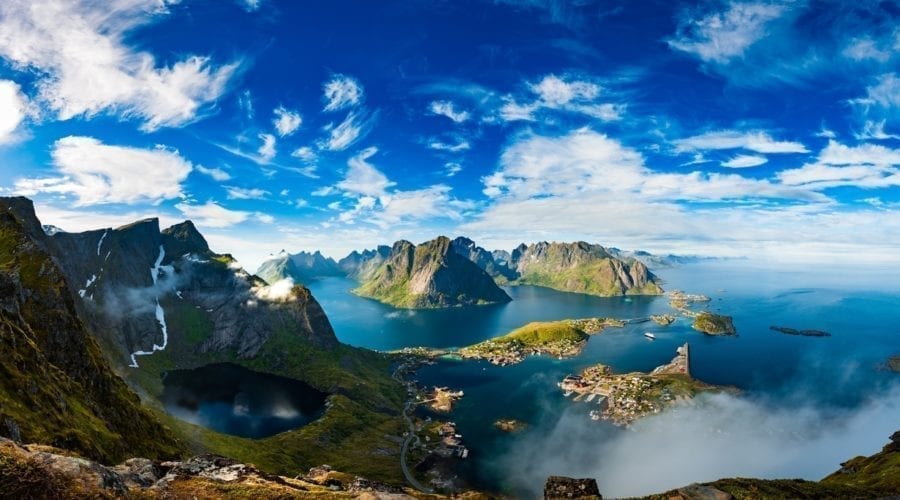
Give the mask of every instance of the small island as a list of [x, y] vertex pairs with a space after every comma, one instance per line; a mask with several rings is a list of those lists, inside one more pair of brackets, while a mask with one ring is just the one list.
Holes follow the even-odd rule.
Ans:
[[625, 374], [613, 374], [610, 367], [602, 364], [586, 368], [580, 375], [570, 375], [558, 384], [567, 397], [576, 394], [575, 400], [598, 404], [598, 409], [590, 411], [590, 415], [593, 420], [608, 420], [619, 426], [628, 426], [635, 421], [649, 415], [659, 413], [676, 402], [689, 400], [702, 392], [716, 392], [732, 390], [724, 387], [711, 385], [692, 378], [690, 372], [690, 346], [686, 343], [677, 349], [677, 354], [670, 363], [658, 367], [649, 373], [636, 372]]
[[711, 298], [705, 295], [697, 294], [689, 294], [679, 290], [675, 290], [668, 294], [669, 298], [669, 306], [671, 307], [685, 316], [694, 317], [698, 314], [689, 308], [695, 303], [707, 303], [711, 301]]
[[667, 314], [659, 314], [655, 315], [651, 315], [650, 318], [653, 321], [662, 326], [667, 326], [673, 323], [676, 319], [675, 315]]
[[731, 316], [721, 315], [706, 311], [698, 313], [694, 318], [692, 327], [696, 330], [709, 335], [734, 335], [737, 333]]
[[525, 423], [517, 420], [511, 419], [501, 419], [494, 422], [494, 427], [504, 432], [511, 433], [517, 432], [522, 430], [528, 425]]
[[827, 337], [832, 335], [824, 331], [811, 329], [801, 330], [796, 329], [787, 327], [777, 326], [769, 326], [770, 330], [777, 331], [789, 335], [801, 336], [818, 337]]
[[589, 336], [600, 332], [609, 327], [623, 327], [625, 322], [610, 318], [587, 318], [585, 319], [566, 320], [547, 322], [532, 322], [505, 335], [491, 339], [460, 349], [459, 356], [470, 359], [484, 359], [495, 365], [505, 366], [522, 362], [527, 356], [544, 354], [562, 359], [578, 355], [583, 349]]
[[426, 395], [427, 399], [423, 402], [428, 404], [428, 407], [435, 412], [447, 413], [453, 410], [454, 403], [464, 396], [464, 391], [454, 391], [446, 387], [434, 387], [432, 391]]
[[887, 369], [895, 373], [900, 373], [900, 355], [895, 355], [888, 358], [886, 364]]

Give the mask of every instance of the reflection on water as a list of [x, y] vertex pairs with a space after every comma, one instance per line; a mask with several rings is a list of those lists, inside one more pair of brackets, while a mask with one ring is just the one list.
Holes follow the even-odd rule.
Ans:
[[171, 371], [165, 375], [162, 402], [169, 413], [179, 418], [223, 433], [252, 438], [262, 438], [302, 426], [321, 416], [327, 395], [297, 380], [256, 372], [228, 363], [208, 365], [197, 369]]

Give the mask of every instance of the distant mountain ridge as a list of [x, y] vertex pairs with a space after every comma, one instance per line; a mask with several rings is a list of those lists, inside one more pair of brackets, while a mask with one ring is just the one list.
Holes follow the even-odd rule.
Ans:
[[329, 257], [325, 257], [318, 250], [312, 253], [302, 252], [295, 254], [289, 254], [283, 250], [281, 252], [263, 263], [257, 271], [257, 275], [271, 284], [286, 278], [291, 278], [297, 283], [307, 283], [320, 277], [345, 275], [336, 261]]
[[[449, 249], [473, 263], [488, 275], [499, 285], [528, 285], [543, 286], [557, 290], [603, 296], [640, 295], [658, 295], [663, 292], [659, 280], [648, 268], [648, 261], [665, 268], [694, 260], [670, 255], [658, 256], [642, 251], [629, 252], [584, 242], [562, 243], [539, 242], [528, 245], [522, 244], [510, 252], [502, 250], [488, 251], [465, 236], [449, 240]], [[442, 305], [466, 305], [469, 301], [457, 302], [442, 300], [417, 306], [407, 297], [400, 299], [395, 288], [388, 294], [384, 276], [376, 278], [376, 274], [387, 261], [396, 256], [400, 249], [396, 244], [392, 247], [380, 246], [373, 250], [355, 251], [337, 262], [338, 273], [330, 266], [324, 270], [311, 259], [300, 262], [283, 253], [263, 264], [258, 273], [271, 283], [289, 277], [303, 276], [307, 280], [343, 274], [362, 283], [358, 290], [364, 295], [380, 299], [389, 296], [385, 302], [403, 307], [443, 307]], [[400, 241], [406, 245], [416, 247], [408, 242]], [[395, 279], [394, 273], [387, 281]], [[302, 253], [297, 255], [321, 255]], [[448, 238], [440, 237], [434, 241]]]

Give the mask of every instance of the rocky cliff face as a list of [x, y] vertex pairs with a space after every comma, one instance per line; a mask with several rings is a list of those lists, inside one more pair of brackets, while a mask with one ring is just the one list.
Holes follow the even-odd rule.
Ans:
[[[245, 272], [229, 255], [215, 254], [190, 221], [160, 231], [157, 219], [149, 219], [119, 228], [76, 233], [58, 233], [48, 237], [55, 255], [71, 282], [80, 284], [77, 298], [91, 327], [103, 344], [115, 354], [114, 360], [136, 367], [141, 356], [166, 349], [169, 337], [197, 339], [196, 354], [233, 351], [241, 358], [253, 358], [276, 329], [285, 324], [297, 325], [292, 334], [302, 340], [324, 347], [333, 347], [338, 342], [324, 313], [309, 291], [302, 287], [273, 290], [262, 280]], [[185, 315], [193, 319], [184, 322]]]
[[24, 441], [39, 442], [67, 448], [100, 460], [117, 460], [134, 453], [156, 456], [176, 453], [180, 447], [150, 413], [141, 407], [139, 399], [109, 367], [100, 350], [80, 319], [76, 307], [76, 294], [70, 289], [69, 280], [50, 255], [52, 245], [35, 216], [31, 202], [23, 198], [0, 198], [0, 374], [0, 434]]
[[517, 283], [549, 287], [559, 290], [605, 296], [634, 295], [657, 295], [663, 293], [658, 280], [641, 261], [633, 259], [625, 261], [618, 259], [601, 246], [583, 242], [567, 243], [555, 243], [541, 242], [535, 244], [518, 246], [510, 255], [510, 265], [518, 275]]
[[267, 282], [273, 284], [281, 280], [289, 278], [296, 283], [306, 283], [319, 278], [330, 276], [341, 276], [345, 274], [333, 259], [324, 257], [318, 250], [313, 253], [303, 252], [296, 254], [289, 254], [282, 252], [263, 263], [258, 270], [256, 274]]
[[453, 250], [451, 241], [444, 236], [417, 246], [407, 241], [398, 241], [392, 248], [389, 256], [377, 269], [356, 291], [360, 295], [373, 298], [397, 307], [412, 308], [427, 308], [507, 302], [511, 300], [505, 292], [499, 288], [490, 276], [471, 261]]

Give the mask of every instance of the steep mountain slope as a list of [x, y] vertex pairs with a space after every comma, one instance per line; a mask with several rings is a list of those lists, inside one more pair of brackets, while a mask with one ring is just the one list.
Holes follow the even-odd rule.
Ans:
[[319, 251], [313, 253], [303, 252], [296, 254], [288, 254], [284, 250], [266, 261], [259, 267], [256, 274], [267, 282], [273, 284], [281, 280], [289, 278], [296, 283], [307, 283], [318, 278], [330, 276], [341, 276], [345, 274], [333, 259], [324, 257]]
[[610, 254], [604, 247], [583, 242], [565, 243], [540, 242], [526, 246], [522, 244], [511, 253], [510, 265], [518, 275], [516, 283], [543, 286], [559, 290], [603, 296], [638, 295], [657, 295], [663, 293], [658, 280], [647, 268], [645, 264], [637, 260], [623, 261]]
[[406, 241], [398, 241], [392, 248], [389, 256], [377, 269], [355, 292], [360, 295], [376, 299], [396, 307], [411, 308], [426, 308], [507, 302], [511, 300], [505, 292], [499, 288], [487, 273], [472, 262], [452, 249], [451, 241], [445, 237], [439, 237], [418, 246]]
[[0, 198], [0, 433], [18, 440], [43, 443], [66, 448], [105, 462], [115, 461], [137, 454], [154, 457], [173, 455], [183, 450], [170, 433], [140, 403], [139, 399], [109, 367], [99, 348], [79, 318], [67, 280], [48, 252], [48, 240], [35, 216], [31, 202], [23, 198]]

